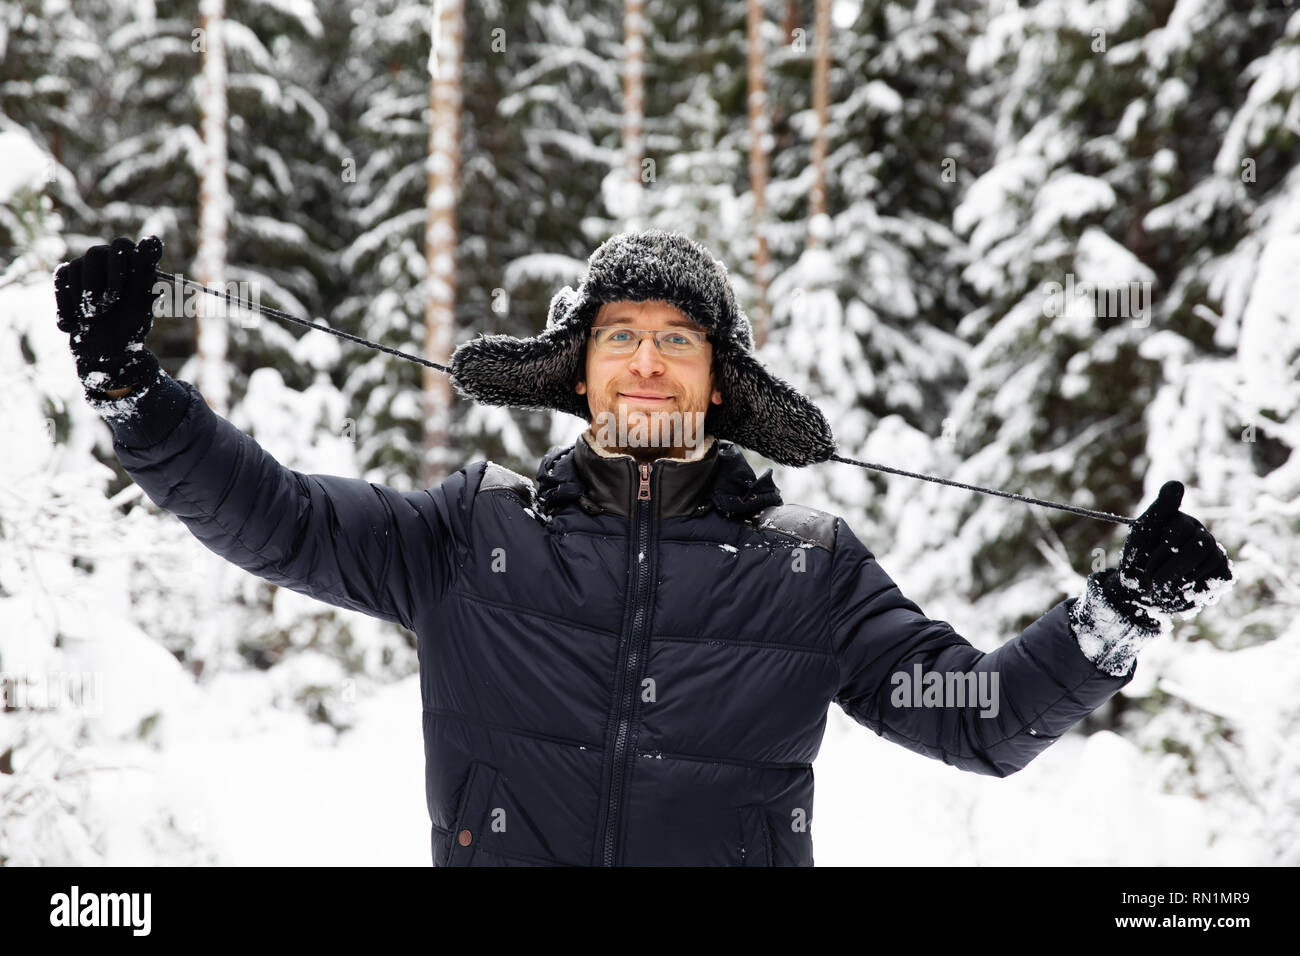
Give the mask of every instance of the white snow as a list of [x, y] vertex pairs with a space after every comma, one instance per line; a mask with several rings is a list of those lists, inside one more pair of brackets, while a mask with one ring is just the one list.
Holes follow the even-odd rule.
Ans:
[[0, 156], [3, 160], [0, 164], [0, 203], [6, 203], [20, 190], [40, 191], [44, 188], [47, 171], [52, 160], [31, 138], [27, 133], [20, 129], [2, 129], [0, 133]]
[[[862, 70], [830, 103], [832, 202], [807, 223], [811, 109], [785, 116], [792, 142], [765, 136], [772, 157], [764, 223], [772, 257], [770, 335], [758, 358], [812, 398], [830, 419], [841, 453], [958, 479], [1137, 515], [1166, 479], [1188, 485], [1183, 510], [1204, 521], [1231, 557], [1234, 580], [1186, 590], [1192, 608], [1144, 644], [1113, 729], [1068, 734], [1007, 779], [970, 774], [887, 743], [832, 709], [817, 763], [816, 861], [820, 864], [1300, 865], [1300, 172], [1284, 150], [1300, 134], [1300, 15], [1180, 0], [1160, 27], [1133, 0], [1045, 0], [974, 5], [969, 36], [931, 2], [891, 6], [879, 34], [856, 36], [857, 0], [834, 3], [838, 64]], [[53, 52], [46, 75], [12, 77], [10, 101], [44, 103], [108, 50], [136, 49], [105, 90], [70, 86], [59, 114], [6, 117], [0, 126], [0, 671], [58, 709], [0, 712], [0, 859], [9, 864], [429, 864], [416, 655], [396, 628], [272, 588], [211, 554], [132, 484], [112, 493], [110, 433], [81, 395], [65, 335], [54, 328], [50, 273], [68, 251], [96, 237], [71, 233], [50, 197], [89, 187], [62, 123], [91, 121], [94, 203], [75, 211], [77, 233], [115, 227], [171, 237], [203, 233], [203, 260], [222, 272], [224, 222], [253, 246], [230, 245], [231, 270], [295, 315], [316, 307], [307, 264], [329, 263], [357, 281], [326, 320], [412, 351], [421, 350], [424, 295], [448, 298], [451, 257], [426, 285], [423, 239], [452, 237], [447, 221], [429, 227], [425, 163], [428, 68], [455, 73], [448, 36], [439, 61], [402, 64], [415, 83], [391, 82], [386, 54], [428, 31], [430, 7], [351, 9], [356, 52], [341, 61], [356, 128], [344, 130], [332, 95], [284, 74], [298, 36], [321, 37], [319, 8], [306, 0], [259, 0], [255, 7], [292, 29], [266, 42], [248, 24], [227, 20], [228, 84], [309, 142], [253, 141], [251, 115], [229, 117], [232, 197], [214, 196], [199, 231], [181, 208], [141, 200], [141, 184], [193, 181], [210, 157], [194, 124], [157, 115], [87, 115], [130, 87], [224, 116], [219, 89], [171, 88], [149, 65], [189, 56], [188, 41], [161, 33], [151, 2], [112, 23], [84, 23], [73, 4], [47, 4], [33, 29], [0, 34], [5, 51]], [[511, 182], [484, 143], [470, 139], [463, 176], [476, 191], [442, 186], [431, 199], [480, 223], [488, 189], [513, 223], [538, 224], [548, 241], [463, 234], [472, 281], [544, 304], [546, 288], [577, 287], [587, 248], [631, 223], [672, 228], [700, 239], [729, 267], [739, 305], [757, 317], [756, 205], [748, 187], [746, 117], [728, 114], [715, 90], [736, 87], [735, 62], [706, 75], [652, 74], [650, 57], [696, 55], [701, 32], [647, 39], [645, 76], [659, 75], [670, 107], [622, 135], [622, 23], [550, 4], [527, 9], [533, 35], [496, 113], [533, 181]], [[775, 471], [785, 500], [843, 515], [902, 590], [985, 652], [1002, 646], [1026, 623], [1082, 589], [1081, 571], [1098, 561], [1114, 566], [1125, 530], [835, 462]], [[283, 464], [407, 486], [420, 393], [388, 358], [265, 319], [230, 349], [252, 344], [246, 395], [229, 413]], [[457, 433], [465, 462], [484, 455], [535, 463], [543, 447], [576, 437], [574, 418], [465, 403]], [[1159, 282], [1149, 326], [1108, 322], [1083, 305], [1050, 316], [1043, 284], [1067, 276], [1103, 285]], [[458, 309], [462, 334], [540, 328], [547, 316]], [[785, 103], [779, 78], [807, 55], [767, 22], [773, 69], [766, 102]], [[294, 190], [326, 186], [346, 207], [328, 229]], [[966, 69], [955, 99], [909, 93], [916, 79]], [[644, 150], [656, 162], [654, 182], [627, 182], [623, 149]], [[581, 168], [590, 196], [566, 194], [557, 163]], [[355, 181], [338, 183], [339, 159], [354, 148]], [[218, 405], [229, 363], [208, 364]], [[203, 350], [226, 351], [219, 327], [204, 329]], [[1106, 30], [1105, 54], [1080, 52], [1095, 30]], [[130, 396], [98, 410], [123, 415], [138, 403]]]

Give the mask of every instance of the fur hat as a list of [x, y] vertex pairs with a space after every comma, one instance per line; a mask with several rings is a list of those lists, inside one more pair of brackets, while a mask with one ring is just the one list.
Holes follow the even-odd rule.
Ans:
[[676, 307], [709, 332], [714, 351], [715, 385], [722, 393], [723, 405], [710, 407], [706, 431], [785, 465], [802, 466], [826, 460], [836, 451], [833, 435], [824, 415], [813, 403], [767, 371], [754, 357], [751, 323], [738, 306], [725, 267], [702, 246], [683, 235], [656, 229], [615, 235], [604, 242], [588, 259], [588, 270], [576, 291], [566, 284], [551, 300], [545, 331], [533, 338], [520, 338], [504, 335], [481, 335], [456, 347], [451, 359], [452, 383], [461, 395], [489, 405], [556, 409], [590, 420], [587, 398], [573, 389], [584, 371], [585, 348], [600, 305], [620, 300], [663, 300]]

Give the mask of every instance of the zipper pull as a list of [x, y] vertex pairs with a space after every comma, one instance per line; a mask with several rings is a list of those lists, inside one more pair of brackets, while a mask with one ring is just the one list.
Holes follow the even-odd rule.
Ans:
[[640, 474], [640, 482], [637, 500], [650, 500], [651, 496], [650, 491], [650, 483], [651, 465], [643, 463], [639, 464]]

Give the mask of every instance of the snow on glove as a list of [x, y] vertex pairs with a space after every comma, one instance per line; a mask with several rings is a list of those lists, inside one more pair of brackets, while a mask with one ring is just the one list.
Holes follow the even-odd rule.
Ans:
[[1182, 483], [1172, 481], [1164, 483], [1154, 503], [1137, 519], [1128, 535], [1118, 568], [1090, 575], [1083, 595], [1072, 609], [1071, 620], [1082, 651], [1101, 668], [1117, 676], [1127, 672], [1138, 649], [1153, 637], [1167, 629], [1171, 614], [1190, 611], [1214, 603], [1232, 584], [1231, 563], [1223, 549], [1200, 522], [1179, 510], [1184, 490]]
[[1233, 577], [1228, 556], [1203, 524], [1178, 510], [1185, 489], [1179, 481], [1169, 481], [1163, 485], [1156, 500], [1135, 522], [1126, 542], [1117, 573], [1107, 575], [1102, 589], [1114, 606], [1143, 624], [1154, 623], [1152, 615], [1184, 612], [1216, 601]]
[[88, 401], [97, 408], [112, 402], [106, 391], [129, 386], [134, 390], [155, 380], [161, 372], [157, 359], [143, 344], [152, 325], [155, 277], [153, 272], [162, 255], [162, 241], [151, 235], [136, 245], [127, 237], [118, 237], [109, 245], [92, 245], [84, 255], [59, 266], [54, 276], [59, 329], [68, 333], [78, 372]]

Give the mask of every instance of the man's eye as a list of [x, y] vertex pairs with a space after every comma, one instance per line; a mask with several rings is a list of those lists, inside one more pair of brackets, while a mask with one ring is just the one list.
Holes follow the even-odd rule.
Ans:
[[673, 333], [669, 338], [669, 343], [673, 345], [680, 346], [688, 345], [691, 341], [689, 337], [679, 333]]
[[611, 332], [608, 337], [610, 341], [626, 341], [631, 333], [625, 330]]

